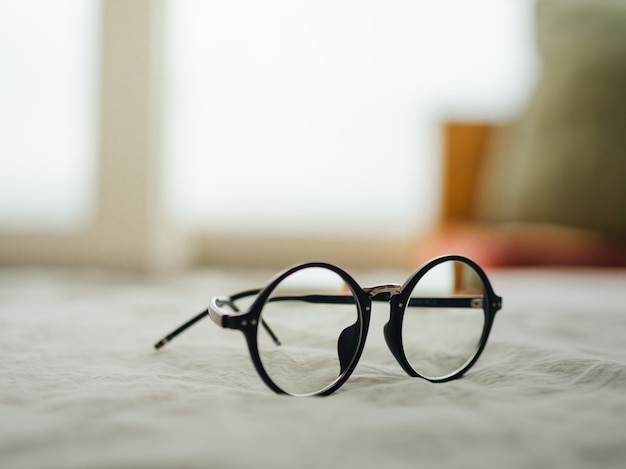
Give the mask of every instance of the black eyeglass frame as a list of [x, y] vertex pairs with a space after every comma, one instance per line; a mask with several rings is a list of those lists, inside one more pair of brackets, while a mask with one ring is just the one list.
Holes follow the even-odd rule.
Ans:
[[[257, 372], [266, 385], [278, 394], [289, 394], [272, 380], [264, 368], [258, 349], [258, 327], [262, 326], [279, 346], [281, 342], [261, 317], [263, 308], [278, 285], [289, 276], [301, 270], [315, 267], [328, 269], [338, 275], [351, 290], [352, 295], [312, 295], [297, 297], [302, 301], [335, 303], [356, 298], [358, 319], [351, 327], [360, 326], [356, 348], [351, 360], [343, 366], [340, 375], [327, 387], [309, 395], [316, 396], [327, 396], [339, 389], [349, 378], [359, 361], [365, 345], [371, 317], [372, 301], [390, 302], [390, 317], [384, 328], [384, 337], [390, 351], [403, 369], [409, 376], [422, 378], [435, 383], [447, 382], [461, 377], [474, 365], [484, 350], [497, 312], [502, 306], [502, 298], [495, 293], [487, 276], [482, 268], [469, 258], [459, 255], [444, 255], [428, 261], [420, 267], [402, 284], [384, 284], [371, 287], [361, 287], [352, 276], [342, 269], [332, 264], [321, 262], [312, 262], [295, 265], [280, 272], [262, 289], [249, 290], [226, 297], [212, 297], [208, 308], [182, 325], [155, 344], [154, 348], [159, 349], [189, 327], [208, 315], [218, 325], [224, 328], [239, 330], [244, 334], [253, 364]], [[411, 366], [405, 355], [402, 336], [402, 324], [407, 304], [417, 299], [421, 304], [410, 304], [410, 306], [447, 307], [481, 307], [484, 313], [483, 328], [479, 342], [474, 354], [461, 368], [445, 376], [433, 378], [422, 375]], [[413, 289], [424, 275], [434, 267], [447, 261], [456, 261], [466, 264], [474, 270], [481, 280], [484, 295], [480, 298], [476, 297], [460, 298], [410, 298]], [[242, 312], [235, 304], [237, 300], [255, 295], [255, 299], [246, 311]], [[223, 306], [228, 306], [233, 312], [226, 311]]]

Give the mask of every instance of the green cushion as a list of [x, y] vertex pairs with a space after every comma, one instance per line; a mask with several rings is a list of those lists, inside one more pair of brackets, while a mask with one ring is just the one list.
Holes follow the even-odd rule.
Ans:
[[542, 65], [542, 74], [527, 108], [488, 161], [483, 176], [478, 208], [479, 218], [493, 222], [528, 222], [549, 223], [592, 230], [620, 238], [626, 238], [626, 0], [539, 0], [537, 7], [537, 39]]

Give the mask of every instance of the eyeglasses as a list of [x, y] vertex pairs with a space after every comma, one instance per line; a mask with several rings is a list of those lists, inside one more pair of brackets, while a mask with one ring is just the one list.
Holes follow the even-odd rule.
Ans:
[[[431, 260], [414, 272], [404, 284], [385, 284], [363, 288], [348, 273], [336, 266], [325, 263], [309, 263], [293, 266], [278, 274], [265, 288], [246, 291], [227, 297], [213, 297], [206, 309], [154, 345], [158, 349], [207, 315], [220, 327], [243, 331], [253, 364], [263, 381], [276, 393], [298, 396], [329, 395], [345, 383], [355, 368], [363, 350], [370, 322], [372, 302], [389, 302], [390, 317], [384, 328], [384, 337], [389, 349], [399, 364], [409, 376], [420, 377], [432, 382], [443, 382], [459, 378], [473, 366], [485, 347], [496, 312], [501, 308], [502, 298], [495, 294], [484, 271], [473, 260], [457, 255], [448, 255]], [[237, 305], [247, 298], [252, 300], [251, 305], [244, 309]]]

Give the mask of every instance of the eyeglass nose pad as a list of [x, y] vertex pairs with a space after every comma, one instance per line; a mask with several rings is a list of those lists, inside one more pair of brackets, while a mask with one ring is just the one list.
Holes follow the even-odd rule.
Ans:
[[398, 314], [392, 313], [390, 319], [384, 327], [384, 334], [385, 340], [390, 351], [398, 363], [409, 376], [419, 376], [412, 368], [407, 360], [403, 349], [402, 340], [402, 324]]
[[388, 348], [398, 363], [409, 376], [417, 376], [417, 375], [408, 362], [405, 355], [402, 343], [402, 310], [399, 301], [392, 301], [391, 306], [391, 312], [389, 321], [384, 325], [384, 336]]
[[388, 348], [398, 362], [402, 362], [402, 353], [400, 349], [400, 344], [398, 327], [396, 323], [393, 319], [390, 319], [385, 325], [383, 329], [384, 333], [384, 337]]
[[343, 330], [339, 336], [338, 341], [338, 354], [341, 373], [345, 372], [353, 360], [357, 350], [359, 337], [359, 321], [357, 321]]

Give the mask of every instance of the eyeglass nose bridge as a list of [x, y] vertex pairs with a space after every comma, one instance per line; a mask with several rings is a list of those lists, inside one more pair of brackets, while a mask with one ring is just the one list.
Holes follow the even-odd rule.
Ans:
[[402, 293], [402, 286], [398, 284], [383, 284], [375, 286], [363, 288], [364, 292], [373, 300], [382, 301], [389, 301], [393, 297], [398, 295]]

